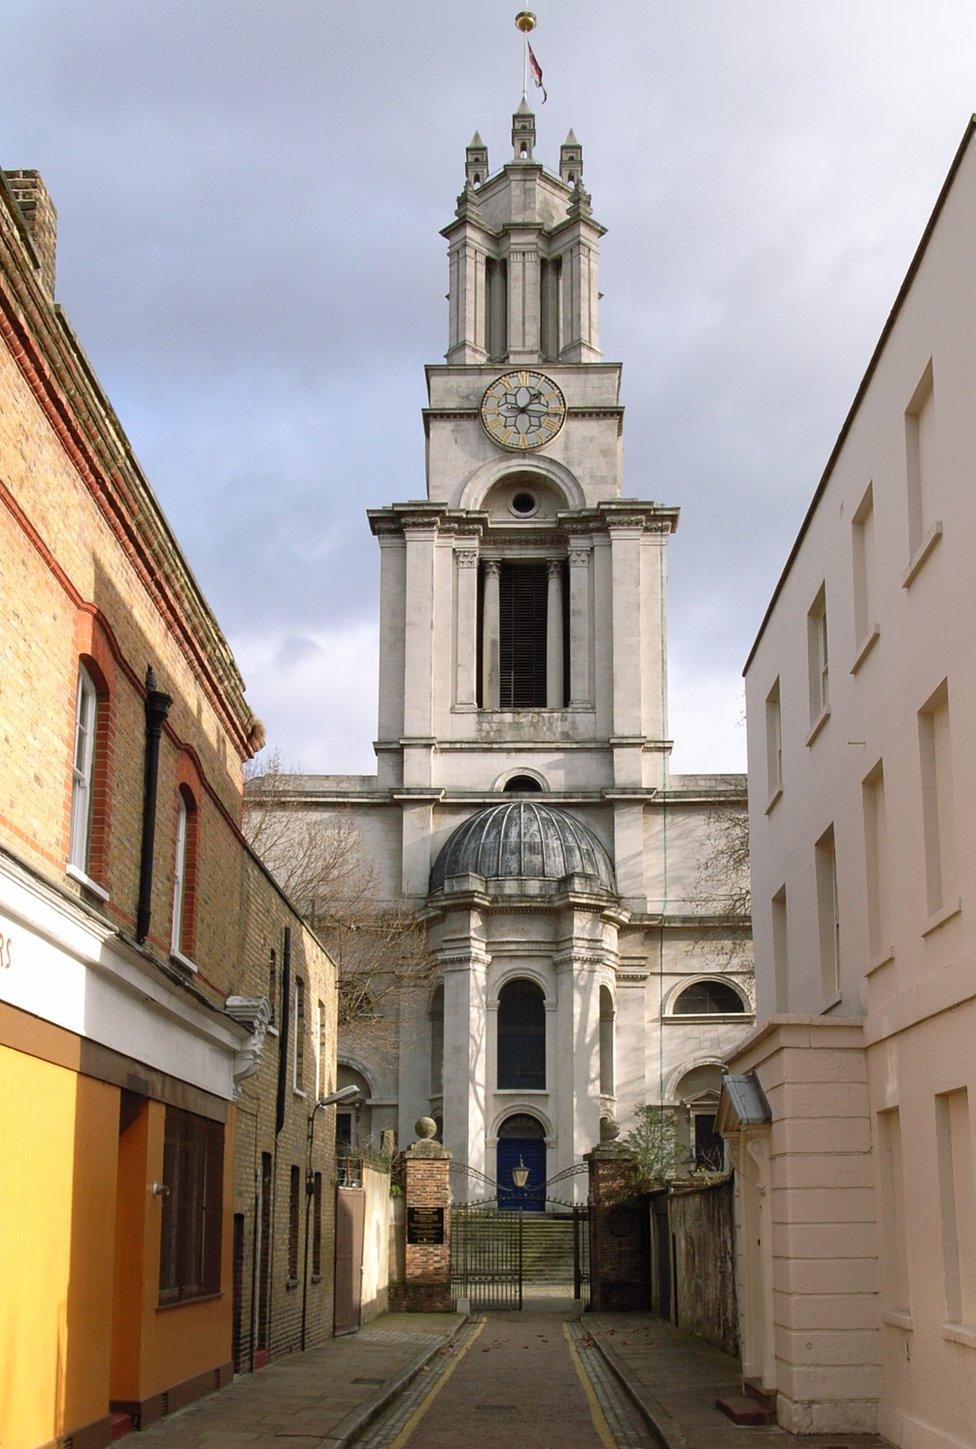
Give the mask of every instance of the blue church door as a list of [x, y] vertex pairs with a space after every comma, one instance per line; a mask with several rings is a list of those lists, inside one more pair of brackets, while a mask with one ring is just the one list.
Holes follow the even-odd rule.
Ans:
[[[546, 1145], [543, 1137], [524, 1138], [503, 1136], [497, 1142], [497, 1157], [498, 1205], [499, 1209], [543, 1212], [545, 1207]], [[512, 1173], [522, 1167], [528, 1170], [526, 1185], [522, 1188], [517, 1187]]]

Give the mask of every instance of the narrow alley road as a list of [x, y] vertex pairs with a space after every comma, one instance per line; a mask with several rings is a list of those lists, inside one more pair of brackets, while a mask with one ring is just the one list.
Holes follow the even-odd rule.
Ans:
[[655, 1444], [627, 1397], [604, 1366], [581, 1324], [556, 1311], [496, 1314], [469, 1324], [429, 1376], [423, 1376], [356, 1442], [366, 1449], [456, 1449], [461, 1443], [474, 1449], [510, 1449], [513, 1442], [531, 1445], [536, 1449], [639, 1449]]

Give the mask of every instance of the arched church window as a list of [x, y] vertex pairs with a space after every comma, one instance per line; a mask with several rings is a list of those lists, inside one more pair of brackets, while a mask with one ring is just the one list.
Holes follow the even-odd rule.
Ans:
[[504, 793], [514, 793], [537, 792], [542, 791], [542, 785], [535, 777], [519, 774], [511, 777], [506, 782], [503, 788]]
[[545, 1130], [541, 1122], [535, 1117], [527, 1113], [516, 1113], [505, 1119], [498, 1131], [499, 1139], [542, 1139], [545, 1135]]
[[336, 1114], [336, 1154], [338, 1159], [348, 1158], [370, 1142], [372, 1129], [371, 1109], [367, 1104], [372, 1096], [372, 1088], [364, 1075], [350, 1066], [341, 1063], [337, 1065], [336, 1083], [338, 1089], [349, 1086], [358, 1087], [364, 1101], [356, 1107], [338, 1107]]
[[748, 1009], [742, 998], [734, 988], [723, 982], [708, 980], [693, 983], [680, 993], [673, 1006], [672, 1015], [726, 1015], [743, 1013]]
[[544, 995], [540, 987], [530, 980], [517, 979], [506, 984], [500, 993], [498, 1015], [498, 1088], [502, 1090], [544, 1090], [546, 1086], [546, 1016]]
[[441, 1094], [443, 1089], [443, 1050], [444, 1028], [444, 986], [439, 984], [432, 997], [429, 1011], [430, 1079], [430, 1093], [435, 1096]]
[[608, 1095], [614, 1093], [614, 1005], [612, 996], [608, 987], [604, 985], [600, 987], [599, 1000], [600, 1009], [599, 1024], [600, 1070], [600, 1094]]

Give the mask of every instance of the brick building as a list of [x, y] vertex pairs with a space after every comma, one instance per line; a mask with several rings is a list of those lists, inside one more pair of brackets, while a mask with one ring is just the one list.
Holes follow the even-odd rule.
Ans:
[[240, 836], [241, 766], [262, 744], [234, 660], [105, 396], [54, 298], [55, 212], [40, 177], [28, 171], [0, 173], [0, 923], [0, 1283], [0, 1442], [12, 1445], [64, 1444], [90, 1449], [109, 1441], [114, 1414], [141, 1426], [269, 1356], [332, 1332], [333, 1122], [321, 1111], [314, 1154], [308, 1154], [308, 1121], [317, 1097], [335, 1085], [335, 967]]

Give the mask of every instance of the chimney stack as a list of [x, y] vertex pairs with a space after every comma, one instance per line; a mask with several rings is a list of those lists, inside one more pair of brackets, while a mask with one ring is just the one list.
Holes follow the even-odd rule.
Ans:
[[4, 170], [4, 176], [21, 212], [38, 260], [40, 281], [50, 296], [54, 296], [57, 216], [51, 197], [38, 171], [28, 169]]

